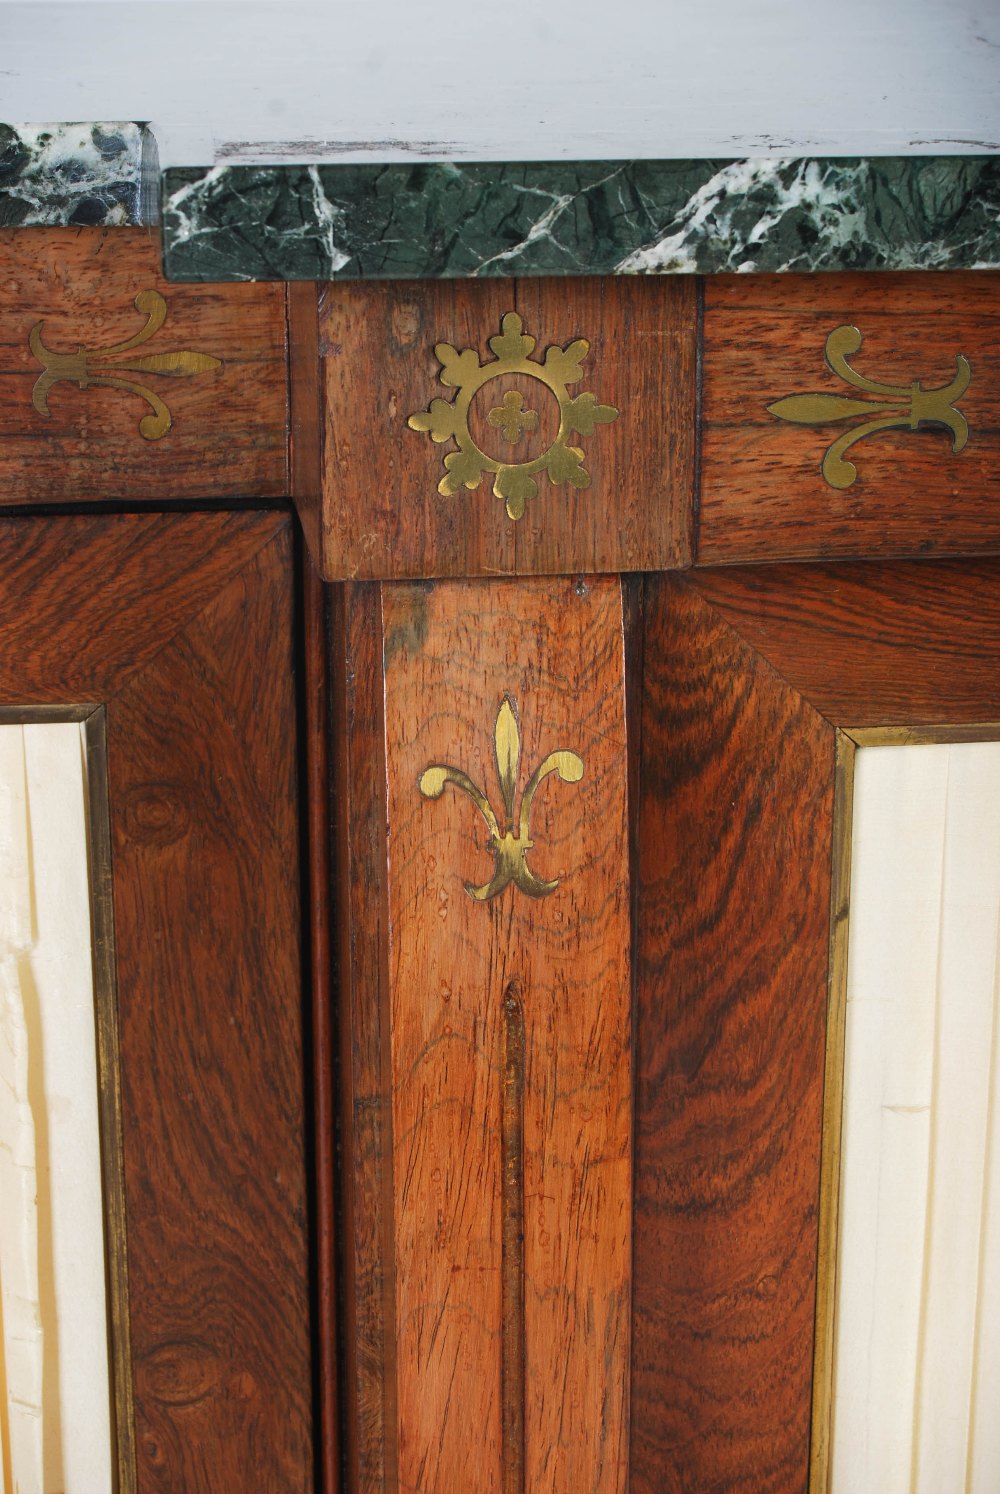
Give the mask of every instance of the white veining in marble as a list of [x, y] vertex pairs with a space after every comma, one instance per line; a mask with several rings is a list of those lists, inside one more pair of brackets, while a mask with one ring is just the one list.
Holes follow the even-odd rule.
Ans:
[[316, 222], [320, 234], [326, 236], [326, 250], [332, 275], [349, 263], [351, 256], [340, 249], [336, 236], [343, 231], [345, 216], [341, 208], [330, 202], [324, 191], [318, 170], [312, 165], [307, 172], [312, 185], [312, 199]]
[[[787, 213], [805, 210], [825, 244], [841, 245], [849, 241], [863, 225], [863, 218], [846, 206], [842, 172], [831, 183], [830, 174], [815, 160], [797, 162], [759, 158], [730, 162], [702, 185], [679, 212], [668, 235], [627, 255], [615, 268], [615, 274], [695, 272], [698, 268], [697, 249], [710, 243], [716, 256], [724, 259], [726, 268], [744, 273], [756, 270], [753, 248], [771, 235]], [[746, 214], [747, 198], [761, 199], [747, 215], [750, 221], [737, 226], [736, 213]], [[791, 258], [779, 267], [786, 270], [797, 267]], [[782, 180], [792, 171], [791, 181]], [[802, 268], [810, 268], [804, 257]]]

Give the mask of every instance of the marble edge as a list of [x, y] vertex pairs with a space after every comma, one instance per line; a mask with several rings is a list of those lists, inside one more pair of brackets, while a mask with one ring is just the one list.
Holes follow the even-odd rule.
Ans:
[[1000, 156], [956, 156], [499, 163], [431, 162], [382, 164], [242, 165], [168, 169], [164, 174], [162, 207], [165, 274], [176, 281], [470, 278], [500, 276], [999, 268], [1000, 264]]
[[142, 121], [66, 122], [43, 124], [0, 124], [0, 228], [24, 227], [147, 226], [159, 222], [160, 176], [156, 144], [152, 133]]
[[420, 162], [178, 167], [159, 174], [154, 136], [144, 123], [136, 122], [0, 125], [0, 226], [156, 225], [162, 214], [164, 271], [169, 280], [192, 281], [472, 278], [499, 276], [1000, 268], [1000, 155], [757, 158], [513, 163]]

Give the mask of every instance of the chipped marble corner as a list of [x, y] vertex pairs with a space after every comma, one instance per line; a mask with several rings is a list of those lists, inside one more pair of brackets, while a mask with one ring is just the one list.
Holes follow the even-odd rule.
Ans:
[[458, 278], [499, 276], [1000, 268], [1000, 155], [933, 157], [620, 161], [484, 164], [451, 161], [390, 164], [244, 165], [173, 169], [163, 174], [164, 270], [172, 280]]
[[153, 134], [140, 122], [70, 122], [47, 124], [0, 124], [0, 228], [39, 226], [136, 226], [159, 222], [159, 161]]

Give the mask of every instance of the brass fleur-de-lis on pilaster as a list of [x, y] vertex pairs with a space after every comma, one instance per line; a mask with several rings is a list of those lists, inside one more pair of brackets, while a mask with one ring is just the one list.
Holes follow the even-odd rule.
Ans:
[[925, 391], [918, 380], [907, 386], [893, 386], [864, 377], [851, 367], [847, 359], [860, 350], [863, 336], [855, 326], [844, 324], [829, 332], [824, 351], [828, 366], [849, 385], [888, 400], [889, 404], [828, 394], [802, 394], [785, 397], [767, 406], [769, 413], [782, 420], [800, 424], [821, 425], [870, 416], [834, 441], [825, 453], [821, 470], [826, 481], [837, 490], [849, 488], [858, 476], [855, 464], [844, 456], [847, 450], [861, 439], [888, 428], [916, 429], [921, 424], [941, 425], [952, 432], [954, 453], [963, 449], [970, 431], [965, 416], [954, 407], [971, 382], [971, 365], [961, 354], [956, 357], [956, 375], [949, 384]]
[[34, 385], [31, 403], [40, 414], [48, 415], [48, 391], [60, 380], [74, 381], [82, 391], [95, 385], [120, 389], [139, 396], [149, 404], [151, 412], [143, 416], [139, 423], [140, 434], [147, 440], [160, 439], [171, 429], [172, 418], [166, 403], [147, 386], [134, 379], [121, 378], [123, 372], [182, 377], [210, 371], [221, 366], [221, 360], [211, 355], [188, 351], [154, 353], [131, 358], [121, 356], [148, 342], [161, 329], [167, 314], [167, 302], [157, 290], [147, 289], [135, 296], [134, 306], [147, 318], [145, 326], [131, 338], [105, 349], [89, 350], [79, 347], [73, 353], [54, 353], [42, 341], [43, 322], [36, 323], [29, 335], [29, 348], [44, 370]]
[[486, 796], [462, 770], [446, 765], [433, 765], [424, 770], [418, 781], [420, 792], [428, 799], [438, 799], [449, 782], [468, 795], [479, 811], [489, 830], [489, 847], [495, 858], [494, 876], [486, 883], [478, 886], [470, 882], [465, 883], [467, 892], [477, 901], [490, 900], [511, 883], [529, 896], [542, 897], [554, 891], [560, 879], [546, 880], [538, 878], [527, 865], [526, 856], [534, 844], [530, 836], [529, 821], [535, 794], [545, 778], [555, 771], [564, 783], [578, 783], [583, 776], [584, 766], [580, 757], [572, 751], [560, 750], [548, 754], [533, 773], [523, 793], [515, 831], [515, 799], [520, 753], [520, 734], [515, 700], [505, 693], [497, 715], [494, 732], [494, 754], [503, 802], [503, 829]]

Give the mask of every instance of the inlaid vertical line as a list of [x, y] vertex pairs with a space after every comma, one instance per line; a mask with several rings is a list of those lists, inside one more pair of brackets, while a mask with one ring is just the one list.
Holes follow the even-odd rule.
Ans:
[[525, 1379], [524, 1346], [524, 1231], [523, 1124], [525, 1069], [525, 1041], [523, 1012], [518, 983], [511, 980], [504, 991], [502, 1026], [502, 1105], [501, 1128], [502, 1162], [502, 1321], [501, 1344], [502, 1451], [502, 1494], [524, 1494], [525, 1454], [524, 1421]]

